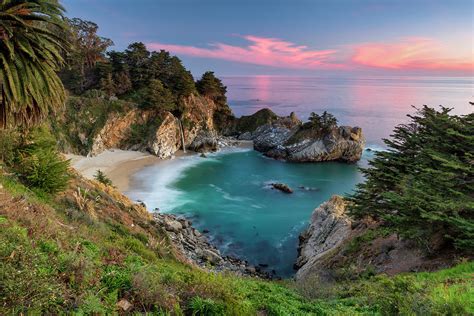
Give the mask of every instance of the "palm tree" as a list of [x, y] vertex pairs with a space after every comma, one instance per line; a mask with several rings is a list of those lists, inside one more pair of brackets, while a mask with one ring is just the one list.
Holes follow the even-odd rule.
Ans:
[[61, 81], [56, 73], [64, 63], [63, 55], [68, 47], [65, 34], [64, 9], [56, 0], [0, 0], [0, 83], [1, 87], [0, 118], [0, 129], [12, 126], [28, 127], [45, 118], [49, 112], [57, 109], [64, 104], [66, 94]]

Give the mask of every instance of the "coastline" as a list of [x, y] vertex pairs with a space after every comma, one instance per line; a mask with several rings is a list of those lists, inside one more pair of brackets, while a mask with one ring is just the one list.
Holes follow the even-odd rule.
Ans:
[[[171, 159], [161, 159], [156, 156], [150, 154], [137, 151], [114, 149], [109, 149], [95, 156], [89, 157], [73, 154], [66, 154], [65, 157], [71, 160], [71, 166], [83, 176], [89, 179], [93, 179], [97, 170], [101, 170], [105, 175], [111, 179], [114, 185], [120, 192], [125, 193], [131, 187], [131, 178], [134, 174], [147, 167], [154, 165], [161, 164], [176, 158], [188, 156], [199, 155], [199, 153], [192, 151], [185, 152], [178, 150]], [[223, 149], [235, 147], [236, 148], [253, 148], [253, 141], [237, 141], [238, 145], [231, 145], [220, 148], [217, 152]]]
[[106, 174], [106, 176], [110, 178], [119, 191], [123, 192], [127, 190], [130, 183], [129, 178], [136, 172], [152, 164], [160, 163], [162, 160], [155, 156], [141, 152], [115, 149], [109, 149], [96, 156], [89, 157], [72, 154], [65, 154], [66, 158], [71, 160], [71, 166], [82, 175], [86, 178], [93, 179], [96, 172], [100, 170]]

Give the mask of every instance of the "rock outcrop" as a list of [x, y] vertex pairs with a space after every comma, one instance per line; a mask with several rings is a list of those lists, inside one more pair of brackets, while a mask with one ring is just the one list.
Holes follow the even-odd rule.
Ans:
[[272, 183], [272, 188], [273, 188], [277, 190], [282, 191], [282, 192], [290, 194], [293, 193], [293, 190], [287, 185], [283, 183]]
[[[123, 148], [124, 144], [130, 133], [132, 126], [136, 124], [139, 125], [147, 124], [152, 114], [150, 111], [141, 111], [137, 109], [133, 109], [124, 114], [115, 112], [110, 115], [101, 130], [90, 140], [92, 144], [89, 155], [95, 156], [107, 149], [112, 148], [131, 149], [129, 148]], [[80, 140], [85, 144], [88, 140]], [[79, 134], [80, 139], [82, 134]]]
[[[400, 238], [397, 234], [383, 227], [381, 223], [368, 218], [363, 220], [355, 221], [351, 220], [346, 213], [347, 209], [347, 203], [341, 196], [333, 196], [332, 198], [315, 209], [312, 215], [309, 227], [300, 234], [297, 260], [294, 266], [297, 271], [295, 277], [298, 284], [321, 282], [332, 282], [339, 279], [352, 279], [362, 275], [383, 273], [393, 275], [404, 272], [423, 271], [429, 271], [449, 267], [455, 256], [449, 248], [439, 243], [440, 238], [434, 238], [430, 242], [431, 253], [426, 252], [426, 248], [422, 249], [416, 242]], [[436, 256], [431, 255], [436, 252]]]
[[[176, 151], [183, 147], [180, 129], [182, 124], [184, 143], [185, 147], [199, 152], [216, 151], [223, 143], [219, 132], [223, 127], [214, 118], [216, 111], [222, 112], [222, 105], [218, 105], [210, 99], [201, 96], [191, 95], [183, 100], [183, 112], [178, 118], [171, 112], [163, 112], [157, 113], [150, 110], [142, 110], [134, 108], [124, 113], [112, 113], [107, 119], [104, 125], [91, 140], [92, 144], [89, 155], [96, 155], [107, 149], [114, 148], [145, 151], [149, 152], [163, 159], [172, 157]], [[129, 140], [134, 127], [143, 134], [140, 139]]]
[[154, 213], [153, 216], [158, 226], [163, 227], [167, 232], [172, 242], [178, 250], [182, 254], [193, 263], [206, 269], [217, 272], [228, 271], [240, 275], [254, 276], [264, 278], [270, 278], [270, 274], [266, 273], [258, 267], [250, 265], [248, 262], [235, 258], [227, 256], [222, 256], [219, 250], [210, 244], [206, 236], [192, 226], [191, 222], [184, 218], [169, 214]]
[[309, 128], [298, 119], [293, 112], [287, 117], [279, 117], [268, 109], [263, 109], [251, 116], [237, 119], [236, 130], [239, 139], [253, 140], [255, 149], [272, 158], [295, 162], [313, 162], [337, 160], [348, 162], [355, 162], [360, 159], [365, 145], [365, 140], [361, 128], [345, 126], [333, 127], [328, 130], [320, 131]]
[[294, 267], [298, 270], [296, 274], [296, 279], [299, 280], [306, 278], [309, 274], [317, 274], [321, 279], [331, 272], [327, 270], [324, 262], [327, 256], [342, 243], [348, 238], [351, 232], [351, 221], [346, 214], [346, 203], [342, 197], [335, 195], [328, 201], [322, 204], [313, 211], [309, 227], [299, 237], [300, 243], [298, 249], [298, 256]]
[[141, 147], [142, 151], [144, 149], [157, 156], [163, 159], [171, 157], [181, 146], [180, 133], [179, 126], [177, 121], [175, 117], [170, 112], [166, 112], [164, 115], [163, 121], [153, 134], [146, 145]]

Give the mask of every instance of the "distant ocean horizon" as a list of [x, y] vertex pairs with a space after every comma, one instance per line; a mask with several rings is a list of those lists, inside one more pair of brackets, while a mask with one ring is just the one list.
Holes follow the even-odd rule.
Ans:
[[474, 101], [474, 77], [383, 76], [327, 77], [279, 76], [264, 76], [223, 76], [222, 80], [227, 87], [228, 102], [235, 115], [239, 116], [252, 114], [262, 108], [269, 108], [279, 115], [289, 115], [291, 111], [296, 113], [300, 119], [306, 120], [311, 112], [321, 112], [326, 110], [336, 116], [341, 125], [361, 126], [365, 135], [368, 145], [383, 145], [382, 137], [387, 139], [396, 125], [407, 122], [407, 114], [411, 114], [415, 111], [412, 106], [419, 107], [426, 105], [434, 107], [441, 105], [452, 108], [454, 114], [466, 114], [474, 110], [469, 101]]

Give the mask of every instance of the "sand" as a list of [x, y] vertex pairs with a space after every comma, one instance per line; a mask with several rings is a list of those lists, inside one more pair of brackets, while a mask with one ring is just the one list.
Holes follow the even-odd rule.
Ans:
[[69, 154], [65, 156], [71, 160], [71, 166], [84, 176], [87, 178], [92, 179], [97, 170], [103, 171], [112, 181], [115, 186], [122, 192], [126, 191], [129, 186], [129, 179], [131, 175], [145, 167], [158, 163], [162, 160], [155, 156], [140, 152], [114, 149], [112, 150], [107, 150], [96, 156], [90, 157]]
[[[71, 154], [67, 154], [66, 157], [71, 160], [71, 166], [88, 179], [93, 179], [95, 173], [100, 170], [106, 174], [111, 180], [113, 184], [120, 192], [125, 192], [129, 189], [131, 176], [146, 167], [166, 161], [150, 154], [135, 151], [131, 151], [116, 149], [109, 149], [96, 156], [88, 157]], [[253, 141], [239, 141], [237, 147], [244, 148], [253, 148]], [[194, 152], [185, 153], [180, 150], [173, 156], [178, 157], [189, 155], [198, 155]]]

